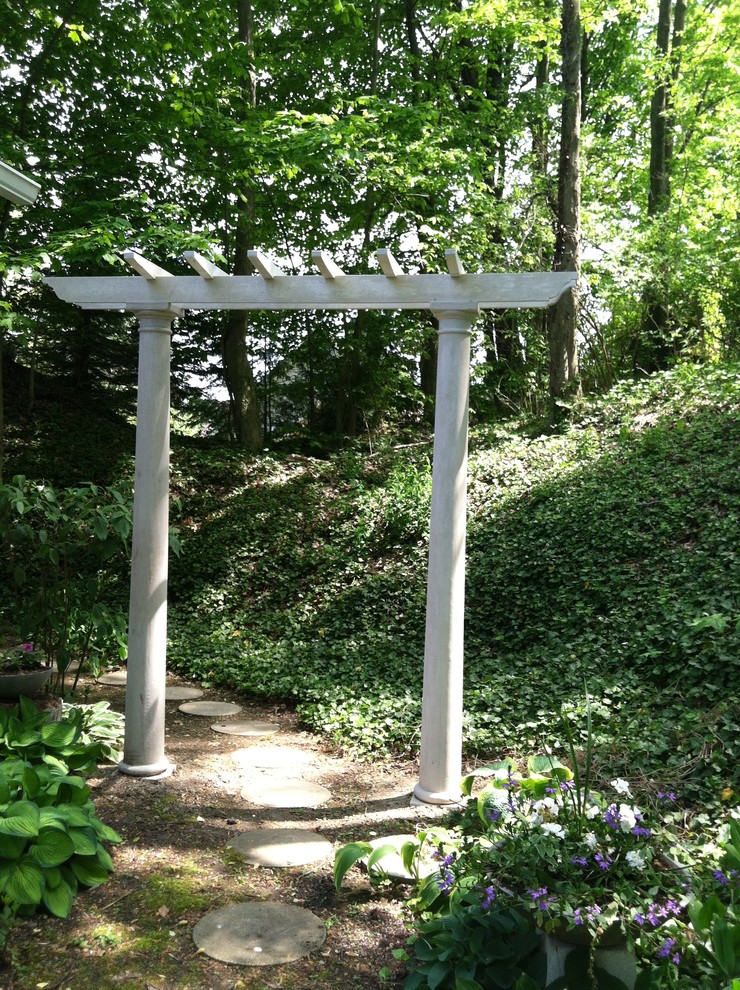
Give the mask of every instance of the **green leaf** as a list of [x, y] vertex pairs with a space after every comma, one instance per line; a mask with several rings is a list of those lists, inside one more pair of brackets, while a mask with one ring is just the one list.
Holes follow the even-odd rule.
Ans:
[[73, 851], [80, 855], [91, 856], [96, 854], [98, 847], [98, 839], [94, 828], [89, 826], [85, 827], [75, 827], [70, 829], [70, 840], [73, 845]]
[[64, 918], [68, 916], [73, 904], [74, 896], [74, 890], [63, 880], [51, 890], [48, 886], [43, 895], [43, 903], [52, 915], [57, 917]]
[[383, 859], [388, 856], [398, 855], [398, 850], [396, 845], [386, 843], [373, 847], [370, 855], [367, 860], [368, 873]]
[[4, 817], [0, 819], [0, 833], [13, 836], [22, 836], [32, 838], [38, 834], [39, 824], [39, 809], [37, 805], [27, 801], [21, 801], [8, 806]]
[[444, 982], [451, 971], [450, 966], [441, 961], [437, 961], [430, 969], [427, 973], [427, 982], [430, 990], [436, 990]]
[[699, 935], [704, 936], [709, 930], [713, 919], [716, 917], [723, 918], [725, 909], [723, 905], [717, 896], [712, 894], [703, 903], [697, 900], [692, 901], [688, 906], [688, 912], [689, 918], [694, 929]]
[[77, 851], [70, 836], [56, 828], [48, 828], [41, 831], [36, 840], [29, 848], [29, 852], [43, 867], [54, 867], [65, 862]]
[[716, 958], [724, 974], [729, 977], [735, 976], [737, 963], [734, 934], [723, 918], [714, 917], [711, 928], [712, 946]]
[[27, 837], [4, 835], [0, 844], [0, 851], [3, 859], [11, 860], [18, 859], [21, 857], [29, 841]]
[[461, 789], [464, 796], [470, 796], [474, 782], [479, 777], [499, 776], [503, 775], [502, 779], [506, 779], [509, 773], [516, 771], [516, 764], [513, 759], [507, 758], [506, 760], [500, 761], [480, 767], [475, 770], [464, 778], [461, 783]]
[[334, 870], [334, 879], [335, 887], [338, 891], [346, 874], [351, 867], [357, 862], [373, 852], [372, 846], [366, 842], [350, 843], [340, 848], [335, 855]]
[[95, 857], [88, 857], [74, 856], [70, 861], [71, 868], [78, 881], [85, 886], [92, 887], [103, 883], [108, 879], [109, 871], [102, 867]]
[[66, 721], [59, 721], [57, 722], [49, 723], [41, 727], [41, 737], [44, 743], [48, 746], [56, 748], [68, 747], [75, 739], [79, 732], [79, 727]]
[[5, 886], [4, 897], [11, 902], [21, 905], [36, 905], [40, 903], [45, 889], [45, 881], [44, 874], [40, 866], [28, 856], [16, 864]]

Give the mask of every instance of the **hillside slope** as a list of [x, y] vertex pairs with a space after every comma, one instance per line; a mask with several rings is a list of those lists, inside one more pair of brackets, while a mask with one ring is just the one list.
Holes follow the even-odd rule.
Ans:
[[[466, 656], [466, 748], [475, 754], [523, 751], [562, 741], [562, 713], [581, 731], [586, 685], [593, 701], [596, 741], [615, 773], [629, 768], [681, 787], [689, 799], [732, 788], [740, 754], [738, 692], [740, 657], [740, 376], [737, 368], [682, 368], [635, 385], [621, 386], [599, 401], [583, 405], [565, 434], [533, 437], [506, 427], [476, 432], [471, 439]], [[171, 566], [171, 665], [183, 673], [259, 695], [293, 699], [307, 724], [360, 753], [414, 750], [419, 728], [431, 446], [422, 443], [405, 449], [342, 453], [327, 461], [267, 455], [245, 463], [235, 454], [177, 451], [174, 484], [182, 505], [180, 532], [185, 551]]]

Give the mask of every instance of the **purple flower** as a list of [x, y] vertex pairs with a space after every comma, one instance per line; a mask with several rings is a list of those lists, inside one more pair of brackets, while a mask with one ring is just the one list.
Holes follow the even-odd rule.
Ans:
[[492, 823], [496, 823], [502, 815], [502, 809], [496, 808], [485, 812], [485, 817], [488, 821]]
[[581, 908], [576, 908], [573, 914], [573, 918], [574, 924], [579, 926], [585, 924], [590, 921], [594, 921], [601, 913], [601, 908], [595, 904]]
[[607, 854], [597, 853], [595, 856], [595, 861], [601, 870], [608, 870], [613, 861], [611, 857]]
[[572, 781], [562, 781], [559, 785], [561, 792], [567, 792], [573, 790], [575, 786]]
[[21, 650], [26, 653], [32, 653], [34, 649], [33, 645], [29, 643], [25, 643], [20, 645]]
[[671, 792], [657, 792], [657, 798], [664, 801], [669, 802], [676, 802], [676, 797], [675, 793]]
[[443, 856], [441, 850], [436, 850], [432, 855], [432, 857], [440, 862], [440, 867], [449, 867], [454, 860], [455, 856], [452, 852], [448, 854]]
[[588, 866], [588, 861], [586, 857], [580, 856], [575, 856], [571, 858], [571, 862], [577, 865], [584, 867]]
[[643, 925], [645, 921], [645, 916], [640, 913], [636, 913], [634, 917], [635, 923], [639, 926]]
[[604, 822], [613, 830], [617, 830], [619, 828], [619, 824], [621, 820], [619, 812], [616, 804], [612, 804], [607, 809], [603, 817]]
[[545, 886], [541, 888], [529, 890], [527, 892], [534, 902], [539, 910], [546, 911], [550, 906], [556, 902], [556, 897], [552, 896], [548, 896], [548, 890]]
[[656, 955], [660, 958], [666, 958], [671, 957], [671, 961], [678, 965], [680, 961], [680, 953], [674, 950], [676, 944], [676, 940], [672, 938], [667, 938], [658, 950]]
[[631, 831], [635, 836], [642, 837], [650, 837], [652, 833], [650, 829], [635, 825]]
[[454, 886], [454, 876], [449, 870], [445, 869], [442, 872], [442, 878], [438, 885], [441, 894], [449, 894]]
[[484, 889], [484, 898], [481, 902], [481, 906], [483, 910], [488, 910], [491, 906], [495, 898], [495, 890], [492, 886]]
[[718, 869], [714, 871], [714, 875], [715, 879], [720, 885], [725, 886], [729, 884], [729, 880], [722, 870]]

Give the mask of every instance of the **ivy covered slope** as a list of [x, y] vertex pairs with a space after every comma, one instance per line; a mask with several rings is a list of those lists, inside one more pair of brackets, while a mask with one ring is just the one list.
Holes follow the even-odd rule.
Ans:
[[[698, 798], [726, 793], [740, 756], [740, 715], [737, 692], [740, 663], [740, 376], [738, 367], [682, 367], [635, 384], [624, 385], [574, 411], [574, 421], [564, 434], [537, 436], [522, 428], [496, 427], [473, 433], [471, 441], [466, 648], [466, 744], [470, 753], [494, 754], [538, 748], [558, 735], [557, 718], [563, 706], [577, 717], [588, 682], [598, 740], [616, 772], [639, 769]], [[263, 695], [294, 700], [307, 723], [360, 753], [413, 750], [420, 718], [431, 443], [344, 454], [323, 461], [302, 457], [243, 459], [234, 454], [177, 451], [175, 474], [183, 554], [171, 567], [170, 665], [186, 674]]]

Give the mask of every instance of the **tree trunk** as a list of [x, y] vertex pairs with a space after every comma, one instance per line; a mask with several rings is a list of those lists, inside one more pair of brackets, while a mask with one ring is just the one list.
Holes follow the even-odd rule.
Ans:
[[[222, 344], [222, 355], [225, 379], [229, 393], [233, 426], [238, 444], [248, 450], [257, 451], [263, 446], [259, 404], [247, 346], [249, 318], [246, 312], [235, 312], [226, 316]], [[252, 271], [247, 252], [253, 247], [254, 197], [253, 190], [243, 186], [238, 189], [234, 241], [235, 246], [233, 271], [236, 276], [249, 275]], [[256, 107], [257, 96], [253, 38], [253, 11], [250, 0], [237, 0], [238, 26], [238, 40], [244, 47], [248, 63], [242, 87], [242, 112], [245, 118]]]
[[425, 422], [433, 427], [434, 423], [438, 349], [438, 321], [432, 316], [432, 323], [425, 333], [423, 345], [419, 360], [419, 365], [420, 386], [423, 397], [423, 417]]
[[[558, 210], [554, 270], [565, 272], [580, 272], [580, 219], [581, 197], [580, 162], [581, 86], [581, 41], [580, 0], [564, 0], [562, 14], [561, 47], [563, 63], [562, 73], [564, 94], [561, 121], [561, 134], [558, 181]], [[557, 419], [557, 402], [578, 389], [578, 353], [576, 336], [579, 307], [577, 288], [565, 293], [551, 309], [548, 315], [551, 415], [553, 420]]]
[[[672, 87], [676, 84], [679, 68], [679, 58], [686, 18], [686, 0], [676, 0], [674, 9], [672, 0], [660, 0], [656, 38], [656, 52], [659, 63], [650, 111], [650, 147], [648, 216], [657, 217], [667, 212], [671, 201], [670, 175], [674, 141], [675, 123], [672, 113]], [[670, 362], [674, 348], [670, 336], [670, 311], [661, 277], [656, 283], [648, 286], [645, 296], [645, 314], [635, 354], [634, 366], [648, 373], [666, 368]]]

